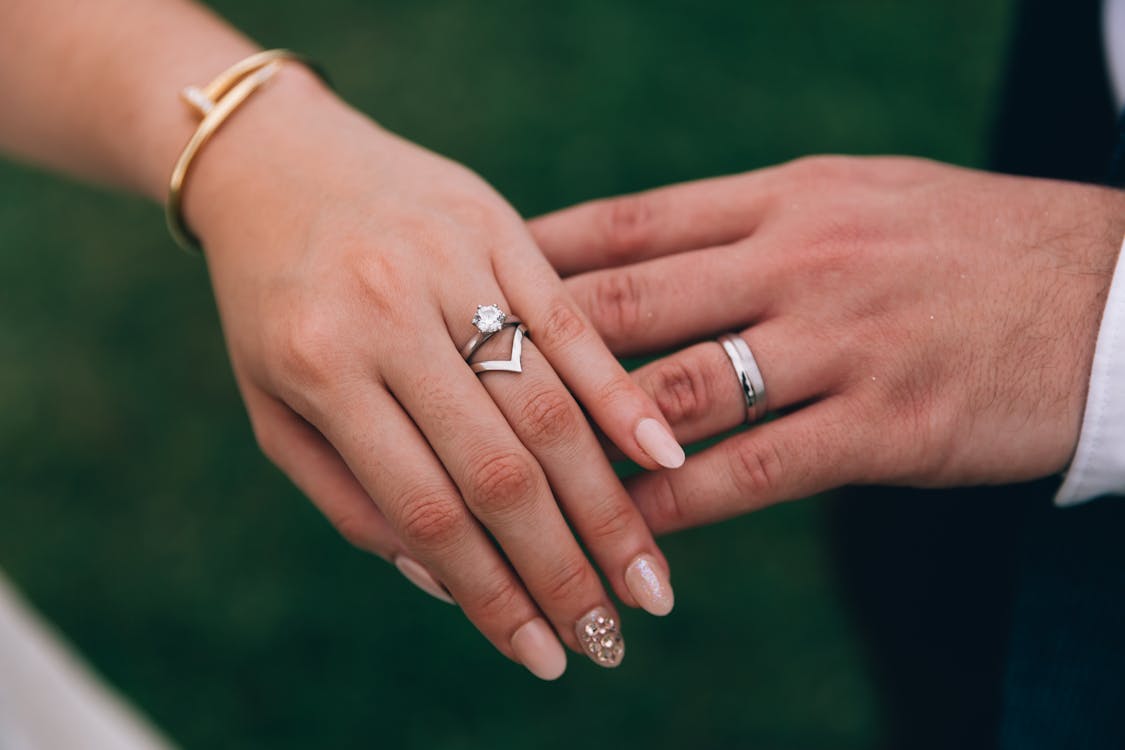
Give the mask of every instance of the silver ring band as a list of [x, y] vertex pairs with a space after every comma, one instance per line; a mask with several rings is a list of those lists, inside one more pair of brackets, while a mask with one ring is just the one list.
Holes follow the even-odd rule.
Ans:
[[515, 327], [511, 352], [508, 360], [492, 360], [475, 363], [469, 363], [473, 372], [478, 374], [490, 371], [504, 371], [518, 373], [522, 372], [522, 350], [524, 337], [529, 337], [529, 331], [523, 323], [510, 318], [501, 328]]
[[479, 348], [493, 336], [505, 327], [522, 325], [522, 323], [519, 319], [511, 316], [506, 316], [505, 321], [498, 330], [490, 331], [479, 331], [461, 348], [460, 353], [463, 359], [467, 361], [474, 355]]
[[766, 389], [760, 370], [750, 348], [742, 337], [734, 334], [722, 334], [717, 340], [730, 360], [739, 382], [744, 398], [747, 415], [747, 422], [751, 424], [761, 419], [766, 414]]

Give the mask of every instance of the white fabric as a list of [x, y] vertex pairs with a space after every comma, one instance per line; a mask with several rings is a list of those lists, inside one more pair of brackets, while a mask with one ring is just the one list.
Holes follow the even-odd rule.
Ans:
[[1106, 495], [1125, 494], [1125, 242], [1119, 254], [1097, 341], [1083, 421], [1075, 457], [1054, 501], [1059, 505], [1072, 505]]
[[106, 687], [21, 599], [0, 572], [0, 750], [170, 750], [171, 745], [146, 724]]
[[1125, 0], [1106, 0], [1103, 5], [1103, 45], [1106, 51], [1108, 73], [1114, 96], [1117, 112], [1125, 105]]

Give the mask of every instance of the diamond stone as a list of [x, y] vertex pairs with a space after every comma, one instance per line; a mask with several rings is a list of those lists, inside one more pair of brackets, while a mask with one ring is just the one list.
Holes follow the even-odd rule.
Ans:
[[490, 334], [495, 333], [501, 330], [507, 317], [505, 313], [496, 305], [478, 306], [471, 323], [483, 334]]
[[617, 666], [624, 656], [625, 644], [620, 632], [615, 618], [607, 613], [604, 608], [598, 607], [579, 620], [576, 632], [580, 643], [591, 659], [602, 666], [611, 667]]

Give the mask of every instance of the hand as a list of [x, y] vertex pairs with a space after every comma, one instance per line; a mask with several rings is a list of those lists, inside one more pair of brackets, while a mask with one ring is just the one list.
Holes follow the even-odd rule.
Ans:
[[[290, 66], [234, 116], [202, 155], [184, 196], [187, 218], [203, 240], [237, 380], [263, 451], [296, 482], [350, 542], [395, 562], [407, 575], [441, 598], [448, 593], [497, 648], [546, 679], [561, 675], [566, 657], [542, 615], [569, 646], [590, 654], [576, 628], [591, 611], [616, 617], [612, 603], [567, 525], [568, 518], [623, 601], [663, 614], [671, 605], [667, 565], [567, 388], [625, 453], [649, 468], [683, 462], [682, 454], [652, 400], [631, 381], [574, 303], [512, 209], [471, 171], [388, 134], [332, 97], [299, 68]], [[524, 349], [524, 372], [474, 375], [457, 350], [475, 331], [469, 323], [478, 304], [494, 304], [524, 319], [535, 342]], [[618, 654], [599, 663], [615, 667]]]
[[[850, 483], [944, 486], [1018, 482], [1062, 471], [1075, 451], [1100, 316], [1125, 226], [1125, 198], [1115, 190], [1060, 182], [992, 175], [915, 159], [820, 157], [737, 176], [697, 182], [568, 209], [532, 222], [532, 232], [602, 335], [618, 354], [656, 352], [736, 329], [748, 343], [762, 371], [770, 406], [782, 415], [691, 457], [682, 470], [639, 476], [628, 488], [655, 532], [698, 525]], [[706, 340], [637, 370], [635, 379], [658, 401], [682, 442], [695, 442], [735, 427], [745, 419], [743, 400], [730, 362], [715, 342]]]

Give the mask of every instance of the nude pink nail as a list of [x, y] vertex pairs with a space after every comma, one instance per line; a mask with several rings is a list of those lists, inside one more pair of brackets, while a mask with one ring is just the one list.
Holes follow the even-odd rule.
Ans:
[[404, 577], [419, 588], [437, 599], [450, 604], [455, 604], [455, 602], [443, 586], [418, 562], [404, 555], [399, 555], [394, 558], [394, 565]]
[[685, 454], [683, 449], [669, 430], [659, 421], [653, 418], [645, 418], [639, 422], [635, 430], [635, 438], [640, 446], [652, 459], [665, 468], [674, 469], [682, 466], [685, 461]]
[[674, 604], [674, 595], [669, 578], [661, 564], [651, 555], [641, 554], [627, 568], [625, 574], [626, 585], [642, 608], [653, 615], [664, 616], [672, 611]]
[[565, 651], [550, 627], [544, 620], [537, 618], [521, 626], [511, 637], [510, 644], [518, 660], [534, 675], [544, 680], [555, 680], [565, 672], [567, 660]]

